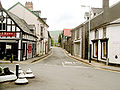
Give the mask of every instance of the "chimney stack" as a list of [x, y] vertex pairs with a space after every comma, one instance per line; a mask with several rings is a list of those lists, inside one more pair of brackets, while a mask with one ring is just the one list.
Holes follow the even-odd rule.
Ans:
[[109, 0], [103, 0], [103, 10], [106, 11], [109, 9]]
[[108, 17], [110, 16], [109, 13], [109, 0], [103, 0], [103, 12], [104, 10], [103, 14], [104, 18], [103, 16], [104, 23], [108, 22], [110, 18]]
[[26, 2], [25, 5], [25, 7], [32, 11], [33, 11], [33, 3], [31, 2]]

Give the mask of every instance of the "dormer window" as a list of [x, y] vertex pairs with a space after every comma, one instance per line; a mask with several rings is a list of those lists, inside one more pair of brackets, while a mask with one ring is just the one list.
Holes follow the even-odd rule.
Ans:
[[30, 29], [31, 32], [34, 33], [34, 29]]
[[35, 33], [35, 29], [36, 31], [35, 25], [28, 25], [30, 30], [34, 35]]

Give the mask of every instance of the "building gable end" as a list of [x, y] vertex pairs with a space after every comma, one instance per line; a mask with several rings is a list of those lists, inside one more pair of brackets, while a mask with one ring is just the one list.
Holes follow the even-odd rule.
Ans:
[[19, 2], [17, 3], [7, 10], [9, 11], [13, 8], [19, 4], [20, 5], [26, 9], [37, 17], [40, 17], [33, 12], [27, 8]]
[[19, 4], [20, 5], [30, 12], [31, 13], [37, 17], [39, 18], [37, 19], [39, 19], [45, 24], [49, 27], [39, 16], [27, 8], [19, 2], [17, 3], [8, 9], [8, 11], [9, 11], [13, 8]]
[[[14, 22], [12, 24], [16, 25], [19, 29], [21, 31], [22, 30], [19, 26], [11, 17], [6, 10], [3, 9], [2, 8], [0, 12], [3, 12], [3, 17], [6, 18], [7, 17], [10, 21]], [[4, 15], [4, 13], [5, 13], [5, 14]]]

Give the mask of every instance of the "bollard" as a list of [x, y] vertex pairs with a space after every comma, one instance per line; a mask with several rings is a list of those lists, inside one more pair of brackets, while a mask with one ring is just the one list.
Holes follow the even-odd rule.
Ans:
[[10, 60], [12, 64], [13, 60], [13, 54], [11, 54], [11, 60]]
[[89, 63], [91, 63], [91, 59], [89, 59]]
[[33, 74], [31, 69], [29, 68], [26, 72], [26, 73], [25, 77], [28, 78], [35, 78], [35, 76]]
[[23, 71], [19, 65], [18, 73], [19, 75], [22, 71], [23, 73]]
[[24, 72], [21, 72], [19, 76], [15, 82], [15, 84], [21, 85], [22, 84], [28, 84], [28, 81], [25, 77]]
[[18, 76], [19, 64], [16, 64], [16, 75], [18, 79]]
[[109, 65], [109, 58], [107, 58], [106, 61], [106, 65]]
[[13, 56], [12, 53], [10, 58], [11, 64], [13, 61]]

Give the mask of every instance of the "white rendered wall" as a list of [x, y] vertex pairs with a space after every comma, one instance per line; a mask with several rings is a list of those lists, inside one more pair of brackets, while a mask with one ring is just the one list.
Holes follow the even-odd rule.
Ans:
[[93, 29], [90, 33], [90, 44], [92, 44], [92, 41], [91, 40], [95, 39], [95, 31]]
[[[108, 27], [107, 26], [107, 31], [106, 35], [107, 33], [107, 38], [109, 38], [108, 43], [108, 53], [109, 61], [112, 63], [120, 63], [120, 25], [112, 25]], [[116, 54], [118, 58], [117, 59], [115, 58]]]
[[[98, 42], [98, 60], [101, 60], [101, 51], [102, 53], [101, 48], [101, 44], [100, 40]], [[103, 39], [101, 38], [103, 38], [103, 28], [99, 28], [101, 29], [98, 29], [99, 33], [99, 39]]]

